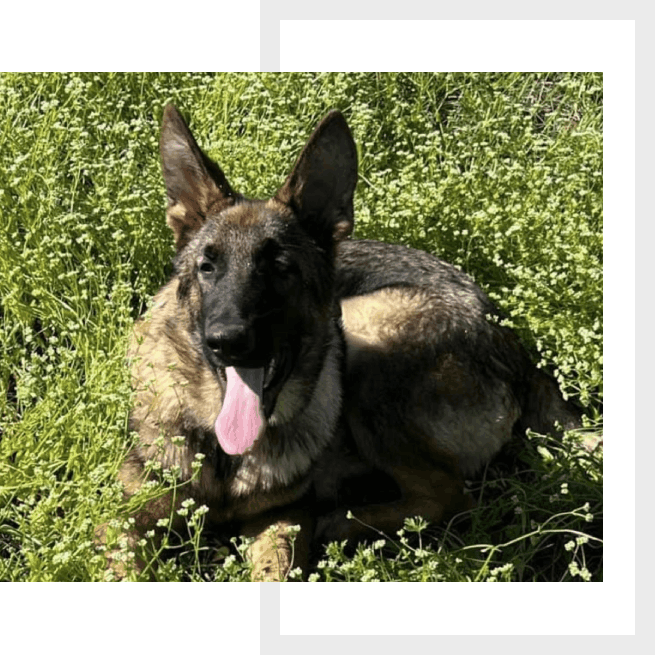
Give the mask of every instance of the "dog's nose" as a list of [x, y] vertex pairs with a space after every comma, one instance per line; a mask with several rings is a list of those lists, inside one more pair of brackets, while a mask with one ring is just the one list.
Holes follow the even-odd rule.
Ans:
[[235, 363], [235, 364], [247, 359], [253, 353], [255, 346], [254, 331], [249, 329], [245, 323], [239, 322], [233, 322], [231, 323], [223, 323], [214, 327], [206, 333], [205, 340], [207, 347], [211, 350], [227, 364]]

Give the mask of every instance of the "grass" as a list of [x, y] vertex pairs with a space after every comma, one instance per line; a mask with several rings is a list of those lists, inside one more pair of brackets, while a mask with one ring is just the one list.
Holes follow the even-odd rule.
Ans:
[[[344, 111], [358, 143], [360, 178], [356, 199], [356, 236], [405, 243], [434, 253], [468, 271], [502, 309], [538, 363], [554, 372], [563, 391], [586, 408], [586, 436], [602, 434], [602, 76], [596, 74], [2, 74], [0, 87], [0, 580], [102, 580], [104, 558], [92, 541], [95, 524], [128, 520], [115, 475], [133, 437], [126, 428], [131, 396], [124, 356], [130, 326], [171, 271], [172, 239], [164, 220], [165, 195], [156, 151], [163, 105], [172, 100], [186, 113], [201, 144], [222, 165], [234, 187], [252, 197], [266, 197], [278, 188], [312, 129], [330, 107]], [[417, 518], [409, 521], [402, 535], [385, 535], [351, 553], [333, 543], [321, 558], [313, 580], [602, 580], [602, 453], [587, 454], [574, 434], [561, 442], [532, 434], [470, 484], [480, 505], [448, 526], [426, 526]], [[188, 506], [189, 535], [166, 544], [177, 556], [154, 550], [151, 562], [161, 580], [246, 580], [242, 543], [229, 551], [202, 534], [203, 509]], [[174, 472], [166, 472], [161, 485], [143, 492], [148, 496], [175, 482]]]

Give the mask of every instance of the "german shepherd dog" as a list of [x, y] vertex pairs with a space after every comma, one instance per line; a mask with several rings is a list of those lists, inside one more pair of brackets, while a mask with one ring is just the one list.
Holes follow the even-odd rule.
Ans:
[[[146, 462], [154, 458], [165, 467], [178, 466], [187, 484], [140, 509], [135, 516], [131, 544], [190, 498], [209, 507], [208, 520], [255, 538], [250, 549], [254, 580], [281, 580], [292, 566], [292, 526], [301, 525], [293, 565], [304, 564], [310, 540], [358, 539], [366, 535], [362, 523], [384, 531], [398, 530], [406, 516], [420, 515], [433, 522], [470, 507], [462, 482], [489, 461], [517, 430], [552, 431], [556, 422], [566, 429], [580, 425], [580, 411], [562, 398], [554, 380], [534, 367], [515, 335], [497, 322], [498, 310], [465, 273], [429, 254], [397, 245], [348, 238], [353, 230], [353, 199], [357, 178], [356, 148], [345, 118], [332, 110], [317, 127], [280, 190], [269, 200], [249, 200], [234, 190], [219, 167], [202, 152], [177, 109], [169, 104], [164, 113], [160, 147], [168, 203], [167, 218], [177, 249], [173, 279], [156, 295], [151, 313], [137, 323], [129, 352], [136, 398], [130, 424], [140, 437], [119, 473], [128, 497], [147, 479]], [[372, 471], [385, 476], [399, 491], [393, 499], [319, 512], [347, 481]], [[195, 477], [192, 466], [198, 453], [205, 457]], [[362, 522], [347, 520], [348, 508]]]

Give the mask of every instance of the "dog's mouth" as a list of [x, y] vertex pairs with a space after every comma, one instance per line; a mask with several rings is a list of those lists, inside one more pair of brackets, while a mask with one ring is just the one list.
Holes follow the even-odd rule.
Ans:
[[248, 364], [220, 367], [217, 371], [225, 382], [225, 390], [222, 407], [215, 423], [216, 436], [223, 451], [230, 455], [242, 455], [247, 453], [266, 430], [268, 420], [273, 413], [278, 396], [291, 371], [293, 358], [290, 353], [281, 351], [264, 366], [255, 366]]

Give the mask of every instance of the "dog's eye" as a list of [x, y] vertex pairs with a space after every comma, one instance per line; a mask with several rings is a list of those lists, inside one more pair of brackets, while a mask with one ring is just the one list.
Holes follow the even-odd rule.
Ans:
[[206, 276], [213, 275], [222, 268], [222, 260], [218, 254], [212, 250], [207, 250], [198, 260], [198, 271], [201, 276]]
[[277, 259], [279, 255], [280, 247], [273, 239], [267, 239], [255, 255], [254, 262], [255, 269], [260, 275], [269, 276], [277, 272]]
[[291, 262], [287, 258], [277, 257], [274, 263], [276, 273], [281, 276], [286, 277], [294, 275], [297, 271], [297, 267]]
[[199, 271], [204, 274], [212, 274], [215, 270], [215, 266], [208, 258], [203, 258], [200, 263], [199, 267]]

